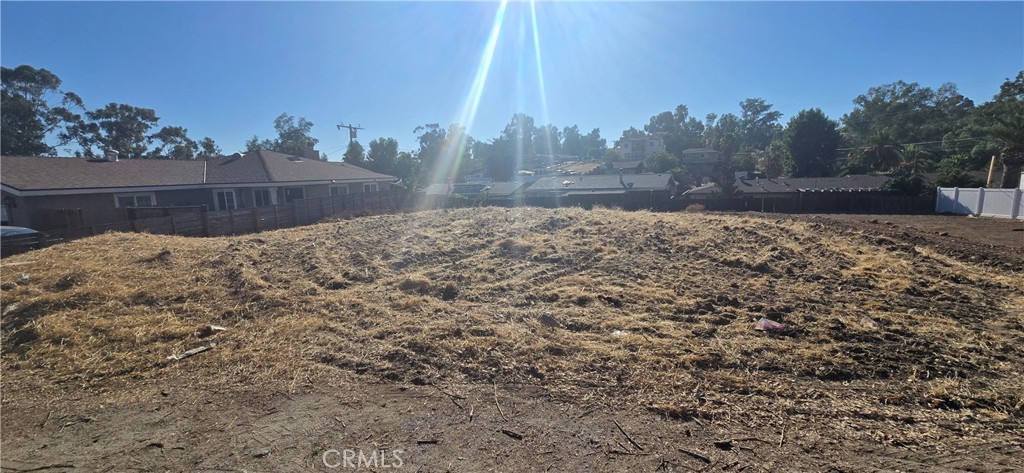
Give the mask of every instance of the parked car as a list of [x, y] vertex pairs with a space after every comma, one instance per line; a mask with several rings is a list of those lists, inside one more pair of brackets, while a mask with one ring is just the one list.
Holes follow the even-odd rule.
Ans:
[[22, 227], [10, 226], [0, 226], [0, 257], [5, 257], [31, 250], [41, 248], [45, 238], [44, 234], [32, 229]]

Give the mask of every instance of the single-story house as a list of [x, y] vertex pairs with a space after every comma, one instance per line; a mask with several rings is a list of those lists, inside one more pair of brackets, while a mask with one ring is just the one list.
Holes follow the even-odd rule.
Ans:
[[127, 218], [125, 209], [135, 207], [193, 207], [211, 210], [224, 210], [274, 205], [303, 199], [368, 192], [388, 192], [396, 178], [344, 163], [329, 162], [265, 150], [260, 150], [201, 161], [183, 161], [152, 159], [119, 161], [113, 153], [102, 159], [9, 156], [0, 157], [0, 199], [5, 224], [21, 226], [44, 230], [70, 226], [91, 225], [115, 222]]
[[499, 181], [495, 182], [472, 182], [451, 184], [443, 183], [431, 184], [423, 190], [423, 202], [428, 207], [435, 207], [444, 206], [452, 195], [458, 195], [471, 200], [478, 200], [488, 205], [512, 206], [521, 201], [523, 192], [530, 183], [523, 181]]
[[[736, 185], [738, 196], [759, 198], [764, 197], [795, 197], [801, 194], [831, 192], [863, 193], [870, 192], [882, 192], [882, 186], [889, 180], [889, 176], [860, 174], [837, 177], [803, 178], [745, 179], [736, 179]], [[713, 183], [688, 190], [681, 195], [691, 200], [707, 199], [720, 192], [720, 188]]]
[[669, 200], [674, 193], [677, 184], [670, 174], [648, 174], [555, 176], [542, 177], [525, 189], [525, 202], [532, 205], [549, 206], [580, 205], [589, 206], [595, 204], [618, 206], [633, 208], [646, 207], [657, 202]]

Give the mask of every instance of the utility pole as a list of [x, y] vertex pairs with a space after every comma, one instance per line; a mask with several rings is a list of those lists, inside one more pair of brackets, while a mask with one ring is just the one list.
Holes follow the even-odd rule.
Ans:
[[345, 125], [343, 122], [337, 125], [337, 129], [340, 130], [343, 128], [347, 128], [349, 130], [350, 138], [350, 145], [356, 140], [357, 134], [357, 130], [365, 129], [358, 125], [351, 125], [353, 124]]

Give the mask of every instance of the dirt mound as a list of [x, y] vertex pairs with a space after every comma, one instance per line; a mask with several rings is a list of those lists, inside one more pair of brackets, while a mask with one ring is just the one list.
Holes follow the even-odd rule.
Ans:
[[[453, 210], [364, 218], [241, 237], [203, 239], [110, 233], [5, 260], [3, 275], [3, 389], [7, 400], [59, 399], [71, 389], [100, 393], [112, 402], [131, 402], [134, 384], [168, 376], [211, 389], [258, 386], [295, 392], [311, 388], [318, 376], [341, 371], [372, 380], [401, 384], [530, 386], [562, 402], [640, 409], [682, 420], [741, 422], [753, 426], [778, 426], [783, 416], [837, 435], [895, 445], [942, 445], [947, 438], [983, 437], [993, 432], [1020, 432], [1024, 403], [1021, 348], [1024, 344], [1024, 279], [1010, 271], [957, 259], [893, 237], [813, 221], [721, 215], [522, 208]], [[761, 318], [785, 325], [782, 330], [754, 330]], [[205, 346], [208, 350], [178, 361], [167, 357]], [[202, 330], [210, 325], [224, 326], [224, 331]]]

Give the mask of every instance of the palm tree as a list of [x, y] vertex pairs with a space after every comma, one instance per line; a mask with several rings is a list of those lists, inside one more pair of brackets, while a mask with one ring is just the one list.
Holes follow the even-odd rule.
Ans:
[[864, 162], [872, 171], [886, 171], [898, 164], [899, 160], [897, 154], [896, 147], [892, 144], [894, 141], [889, 133], [884, 130], [876, 129], [872, 131], [870, 139], [870, 146], [863, 149]]
[[1001, 159], [1003, 167], [1003, 172], [1000, 185], [1001, 188], [1016, 188], [1019, 184], [1020, 175], [1024, 161], [1024, 103], [1019, 107], [1015, 107], [1007, 114], [997, 118], [997, 124], [991, 128], [990, 133], [992, 138], [1001, 145]]
[[899, 161], [899, 166], [900, 168], [910, 172], [910, 174], [917, 174], [918, 166], [921, 159], [929, 155], [929, 153], [920, 149], [919, 147], [913, 144], [908, 144], [897, 149], [895, 153]]

